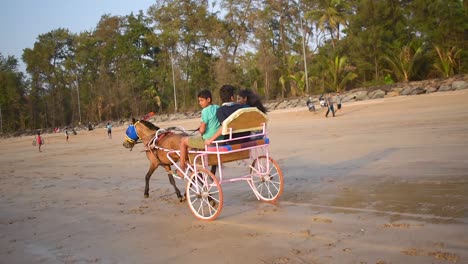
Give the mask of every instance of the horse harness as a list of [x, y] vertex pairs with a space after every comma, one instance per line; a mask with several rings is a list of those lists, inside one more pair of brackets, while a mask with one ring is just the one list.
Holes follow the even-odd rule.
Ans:
[[163, 148], [158, 145], [158, 143], [165, 137], [174, 134], [173, 132], [165, 130], [166, 129], [159, 129], [155, 134], [151, 140], [146, 144], [145, 143], [145, 147], [144, 151], [147, 152], [151, 152], [156, 159], [161, 163], [162, 163], [160, 159], [157, 154], [158, 149], [167, 152], [172, 150], [170, 149]]
[[[158, 157], [157, 152], [159, 150], [166, 152], [173, 151], [173, 149], [164, 148], [158, 145], [163, 138], [174, 133], [173, 131], [183, 131], [185, 134], [185, 130], [178, 127], [171, 127], [167, 129], [162, 129], [157, 130], [154, 136], [151, 135], [145, 138], [141, 138], [136, 129], [136, 125], [140, 122], [139, 121], [132, 125], [127, 128], [126, 135], [125, 139], [130, 143], [136, 144], [141, 143], [145, 140], [151, 138], [144, 146], [145, 149], [143, 151], [147, 152], [151, 152], [156, 159], [161, 163], [161, 159]], [[192, 131], [194, 133], [199, 130], [197, 129]]]

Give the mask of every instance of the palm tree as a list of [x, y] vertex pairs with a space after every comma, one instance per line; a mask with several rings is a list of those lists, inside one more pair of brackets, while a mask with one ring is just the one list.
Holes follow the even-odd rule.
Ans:
[[340, 38], [341, 25], [346, 25], [346, 14], [350, 8], [346, 2], [342, 0], [324, 0], [319, 3], [320, 6], [315, 10], [306, 13], [306, 17], [311, 17], [316, 23], [318, 28], [323, 32], [328, 31], [332, 42], [332, 46], [335, 47], [337, 42]]
[[436, 46], [435, 45], [435, 49], [438, 55], [438, 59], [440, 59], [435, 63], [434, 64], [434, 68], [438, 71], [443, 74], [443, 77], [449, 77], [454, 75], [456, 67], [458, 66], [457, 60], [460, 59], [461, 54], [462, 50], [455, 47], [451, 47], [448, 51], [443, 51], [440, 47]]
[[293, 97], [304, 94], [305, 86], [306, 85], [305, 80], [305, 75], [304, 71], [298, 71], [293, 74], [290, 74], [288, 77], [291, 83], [291, 94]]
[[325, 82], [327, 86], [335, 91], [342, 91], [347, 83], [357, 77], [357, 74], [351, 71], [352, 67], [348, 64], [348, 60], [346, 56], [341, 57], [337, 56], [333, 60], [328, 61], [328, 69], [326, 69], [326, 77]]
[[392, 68], [393, 72], [399, 81], [409, 82], [414, 73], [414, 69], [415, 63], [422, 53], [423, 50], [421, 45], [412, 42], [407, 45], [403, 46], [398, 54], [393, 54], [385, 56], [385, 60], [389, 62]]

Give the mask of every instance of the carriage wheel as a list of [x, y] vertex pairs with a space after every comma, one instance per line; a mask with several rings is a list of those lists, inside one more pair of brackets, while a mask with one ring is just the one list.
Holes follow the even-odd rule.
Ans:
[[36, 146], [37, 142], [38, 141], [34, 140], [32, 142], [32, 146]]
[[250, 170], [252, 185], [255, 189], [259, 197], [262, 201], [275, 202], [281, 195], [283, 191], [283, 174], [281, 170], [276, 161], [271, 158], [270, 156], [267, 160], [267, 156], [258, 156], [253, 162]]
[[188, 204], [192, 212], [198, 219], [210, 221], [215, 219], [220, 214], [223, 204], [223, 195], [220, 184], [215, 176], [209, 171], [203, 168], [199, 168], [196, 173], [192, 174], [187, 182], [186, 189], [186, 195]]

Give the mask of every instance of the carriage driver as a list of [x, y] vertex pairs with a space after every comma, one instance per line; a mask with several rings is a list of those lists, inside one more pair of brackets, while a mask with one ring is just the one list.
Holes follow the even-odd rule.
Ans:
[[187, 137], [182, 138], [180, 145], [180, 167], [182, 171], [178, 170], [177, 173], [179, 177], [184, 178], [184, 173], [186, 169], [186, 164], [188, 148], [205, 149], [205, 141], [211, 138], [218, 130], [220, 124], [216, 115], [217, 110], [219, 107], [218, 105], [212, 104], [212, 93], [208, 90], [202, 90], [197, 94], [199, 104], [202, 108], [201, 115], [201, 121], [200, 125], [198, 129], [200, 135], [193, 136]]

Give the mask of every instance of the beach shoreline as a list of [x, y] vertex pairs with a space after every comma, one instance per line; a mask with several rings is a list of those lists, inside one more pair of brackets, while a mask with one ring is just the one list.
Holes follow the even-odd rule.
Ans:
[[[108, 139], [106, 130], [80, 131], [66, 142], [64, 133], [42, 135], [46, 141], [41, 153], [31, 144], [33, 136], [0, 139], [0, 256], [2, 263], [307, 263], [462, 263], [468, 262], [468, 162], [468, 107], [468, 89], [414, 96], [402, 96], [346, 103], [336, 116], [325, 118], [323, 108], [314, 113], [307, 110], [306, 106], [269, 112], [270, 155], [278, 162], [284, 174], [284, 193], [277, 204], [259, 203], [246, 183], [222, 184], [225, 204], [219, 217], [211, 222], [200, 221], [193, 217], [186, 203], [179, 202], [162, 168], [158, 168], [150, 180], [150, 198], [143, 198], [144, 177], [148, 169], [148, 163], [140, 143], [131, 152], [122, 146], [126, 127], [114, 127], [112, 139]], [[161, 127], [180, 126], [190, 129], [197, 127], [199, 120], [195, 118], [155, 124]], [[245, 165], [234, 163], [224, 164], [223, 173], [234, 176], [245, 170]], [[184, 181], [176, 180], [178, 187], [185, 191]]]

